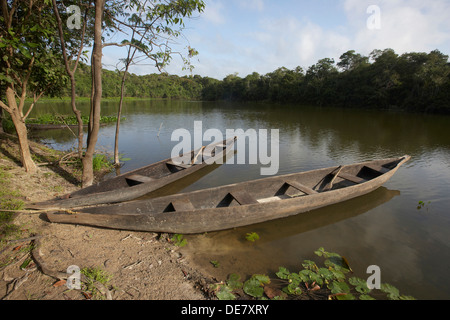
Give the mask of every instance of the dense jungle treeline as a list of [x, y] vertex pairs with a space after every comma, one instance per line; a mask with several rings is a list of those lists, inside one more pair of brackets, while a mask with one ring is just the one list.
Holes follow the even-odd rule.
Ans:
[[[448, 56], [436, 50], [429, 53], [406, 53], [398, 56], [391, 48], [384, 50], [374, 50], [368, 57], [351, 51], [342, 54], [338, 62], [328, 58], [322, 59], [305, 70], [300, 67], [290, 70], [283, 67], [262, 76], [255, 72], [243, 78], [236, 74], [230, 75], [221, 80], [196, 75], [182, 77], [164, 74], [154, 74], [139, 76], [132, 74], [127, 78], [126, 97], [187, 99], [213, 101], [218, 100], [292, 102], [303, 104], [326, 106], [339, 106], [363, 108], [397, 109], [426, 112], [450, 113], [450, 67]], [[121, 72], [104, 70], [103, 89], [104, 97], [120, 97]], [[90, 69], [86, 66], [81, 66], [77, 75], [77, 92], [79, 96], [90, 96]]]

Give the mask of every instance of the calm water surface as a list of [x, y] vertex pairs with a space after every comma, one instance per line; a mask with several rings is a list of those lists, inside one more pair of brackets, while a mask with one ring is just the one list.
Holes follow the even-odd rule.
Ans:
[[[135, 101], [124, 104], [124, 120], [121, 127], [120, 152], [127, 158], [131, 158], [121, 169], [121, 173], [170, 157], [171, 150], [178, 142], [171, 142], [171, 134], [175, 129], [184, 128], [193, 132], [194, 121], [202, 121], [204, 131], [210, 128], [220, 129], [225, 134], [225, 129], [280, 129], [280, 166], [278, 175], [381, 158], [411, 155], [412, 159], [383, 187], [365, 196], [298, 216], [237, 229], [198, 235], [187, 236], [188, 244], [184, 249], [191, 253], [200, 267], [223, 279], [230, 273], [240, 273], [243, 277], [255, 273], [274, 273], [280, 265], [298, 272], [304, 259], [321, 260], [312, 253], [320, 247], [345, 256], [357, 276], [367, 278], [366, 270], [369, 265], [378, 265], [381, 269], [381, 281], [397, 286], [402, 294], [411, 295], [419, 299], [450, 299], [450, 187], [450, 117], [444, 116], [305, 107], [287, 105], [152, 101]], [[213, 167], [193, 177], [166, 188], [153, 196], [174, 192], [189, 191], [260, 178], [260, 165], [225, 165]], [[54, 148], [66, 150], [76, 146], [76, 139], [69, 130], [51, 130], [38, 135]], [[101, 127], [98, 150], [113, 151], [115, 125]], [[52, 112], [70, 113], [69, 103], [41, 103], [33, 114]], [[102, 115], [115, 115], [117, 102], [104, 102]], [[261, 239], [253, 244], [244, 239], [247, 232], [257, 232]], [[210, 263], [212, 259], [220, 262], [220, 268], [214, 268]], [[428, 204], [424, 208], [417, 210], [419, 200]], [[79, 106], [87, 114], [87, 103]]]

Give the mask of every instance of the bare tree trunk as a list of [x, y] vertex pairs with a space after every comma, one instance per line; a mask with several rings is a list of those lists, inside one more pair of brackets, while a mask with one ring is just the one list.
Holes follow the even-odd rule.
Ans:
[[78, 153], [80, 158], [82, 158], [83, 154], [83, 122], [81, 116], [81, 111], [77, 109], [76, 104], [76, 95], [75, 91], [76, 85], [74, 74], [70, 74], [71, 84], [71, 102], [72, 110], [76, 117], [78, 125]]
[[115, 138], [114, 157], [114, 165], [118, 166], [120, 165], [119, 154], [118, 144], [119, 142], [119, 134], [120, 122], [122, 110], [123, 102], [125, 87], [125, 81], [127, 73], [128, 68], [128, 64], [122, 79], [121, 88], [121, 95], [119, 103], [116, 126]]
[[[118, 166], [120, 165], [119, 154], [118, 146], [119, 140], [119, 132], [121, 116], [123, 104], [124, 95], [125, 91], [125, 83], [130, 63], [130, 56], [131, 46], [128, 50], [128, 54], [126, 62], [126, 65], [123, 77], [122, 76], [121, 90], [121, 94], [119, 104], [117, 119], [116, 126], [115, 139], [114, 160], [114, 165]], [[134, 31], [133, 34], [134, 36]], [[134, 57], [134, 52], [133, 55]]]
[[92, 185], [94, 180], [93, 167], [93, 158], [97, 141], [100, 124], [102, 90], [102, 20], [104, 8], [104, 0], [95, 0], [95, 12], [94, 35], [94, 45], [92, 55], [91, 71], [93, 76], [92, 91], [91, 113], [89, 130], [88, 131], [88, 141], [85, 155], [82, 160], [83, 166], [82, 182], [83, 187]]
[[86, 21], [83, 27], [81, 43], [76, 61], [73, 70], [70, 70], [69, 61], [67, 56], [62, 24], [62, 21], [60, 17], [56, 2], [56, 0], [52, 0], [54, 12], [57, 20], [60, 39], [65, 66], [66, 71], [70, 78], [71, 84], [71, 102], [72, 110], [76, 117], [78, 125], [78, 153], [81, 160], [83, 153], [83, 124], [81, 116], [81, 111], [78, 110], [76, 106], [76, 88], [75, 73], [82, 51], [86, 27]]
[[[119, 138], [119, 133], [121, 116], [125, 91], [125, 85], [126, 79], [128, 72], [129, 67], [136, 53], [137, 48], [133, 48], [133, 53], [131, 54], [132, 47], [129, 45], [127, 57], [125, 61], [125, 69], [124, 74], [122, 78], [121, 89], [121, 94], [119, 104], [118, 114], [118, 118], [116, 124], [115, 140], [114, 159], [114, 164], [116, 167], [120, 167], [119, 152], [118, 148]], [[134, 40], [135, 31], [133, 28], [132, 38]], [[147, 31], [141, 36], [141, 42], [147, 32]]]
[[3, 127], [3, 108], [0, 107], [0, 133], [3, 133], [4, 132]]
[[27, 130], [24, 118], [21, 114], [17, 105], [14, 92], [12, 88], [8, 86], [6, 90], [6, 97], [11, 111], [10, 114], [15, 127], [19, 142], [19, 149], [21, 161], [23, 166], [28, 173], [33, 173], [37, 172], [37, 167], [32, 159], [27, 135]]

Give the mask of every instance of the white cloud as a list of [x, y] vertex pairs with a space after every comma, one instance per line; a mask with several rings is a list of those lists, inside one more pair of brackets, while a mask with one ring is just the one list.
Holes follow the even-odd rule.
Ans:
[[349, 21], [351, 28], [353, 28], [355, 35], [352, 42], [355, 49], [367, 54], [374, 49], [381, 49], [392, 48], [398, 53], [414, 51], [423, 51], [427, 52], [443, 46], [447, 46], [450, 39], [450, 2], [447, 0], [433, 0], [427, 1], [407, 0], [384, 0], [378, 1], [377, 5], [380, 9], [381, 17], [381, 28], [372, 30], [368, 29], [366, 22], [369, 16], [366, 12], [369, 5], [373, 4], [374, 0], [346, 0], [344, 5]]
[[[334, 19], [308, 16], [307, 11], [302, 18], [280, 8], [277, 13], [269, 12], [270, 3], [263, 0], [232, 1], [212, 0], [206, 2], [206, 10], [196, 22], [198, 27], [189, 31], [189, 41], [192, 46], [200, 51], [200, 55], [193, 62], [196, 67], [193, 73], [220, 79], [229, 74], [237, 72], [243, 77], [255, 71], [263, 75], [283, 66], [292, 69], [299, 65], [305, 69], [326, 57], [338, 60], [341, 54], [349, 50], [355, 50], [359, 53], [367, 55], [374, 49], [392, 48], [398, 53], [423, 51], [428, 52], [437, 48], [448, 54], [450, 50], [450, 0], [343, 0]], [[367, 29], [367, 20], [370, 15], [366, 9], [371, 5], [377, 5], [381, 11], [381, 30], [371, 30]], [[169, 71], [179, 74], [182, 67], [174, 62]]]
[[223, 2], [217, 1], [219, 2], [213, 1], [207, 1], [204, 12], [201, 14], [202, 18], [203, 18], [207, 21], [217, 25], [219, 24], [223, 24], [227, 21], [226, 20], [224, 13], [225, 8], [224, 7]]
[[265, 48], [262, 58], [267, 63], [268, 67], [272, 71], [279, 67], [284, 66], [288, 68], [293, 68], [297, 66], [301, 66], [305, 69], [314, 64], [320, 59], [325, 57], [336, 58], [349, 49], [350, 45], [350, 39], [336, 31], [325, 29], [319, 25], [310, 21], [302, 21], [292, 17], [263, 23], [267, 27], [260, 32], [256, 34], [254, 38], [258, 40], [259, 46]]

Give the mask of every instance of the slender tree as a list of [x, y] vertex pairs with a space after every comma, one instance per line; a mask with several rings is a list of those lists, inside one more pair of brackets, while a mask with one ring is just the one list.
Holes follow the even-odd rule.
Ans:
[[[143, 61], [149, 60], [153, 62], [155, 67], [161, 72], [166, 65], [171, 61], [173, 55], [177, 54], [180, 55], [184, 62], [184, 68], [188, 68], [193, 69], [189, 59], [199, 53], [189, 45], [187, 55], [177, 52], [172, 51], [171, 45], [173, 40], [182, 35], [182, 30], [184, 26], [183, 17], [191, 17], [195, 11], [202, 12], [204, 7], [203, 1], [197, 0], [155, 1], [146, 1], [132, 1], [128, 8], [135, 11], [127, 21], [117, 20], [115, 16], [110, 16], [111, 20], [116, 22], [119, 27], [131, 30], [131, 40], [124, 40], [120, 43], [104, 43], [103, 47], [110, 46], [127, 46], [127, 57], [121, 61], [124, 63], [124, 71], [121, 83], [121, 92], [117, 118], [115, 138], [114, 160], [115, 166], [120, 164], [118, 147], [120, 124], [126, 80], [129, 68], [133, 64], [137, 64]], [[139, 56], [135, 55], [139, 52]]]
[[58, 27], [59, 38], [64, 62], [64, 66], [70, 80], [71, 95], [71, 104], [72, 110], [76, 117], [78, 125], [78, 154], [81, 160], [83, 156], [83, 123], [80, 110], [76, 107], [76, 84], [75, 75], [85, 44], [85, 40], [87, 25], [87, 14], [90, 9], [90, 1], [86, 4], [84, 4], [85, 8], [85, 12], [79, 40], [77, 36], [79, 32], [69, 34], [69, 46], [67, 46], [67, 33], [64, 32], [63, 26], [63, 22], [60, 16], [60, 10], [57, 5], [56, 0], [52, 0], [52, 4]]
[[[18, 137], [21, 162], [26, 171], [32, 173], [36, 172], [37, 168], [31, 156], [25, 121], [38, 100], [45, 94], [50, 95], [55, 95], [65, 86], [67, 79], [60, 65], [60, 50], [56, 43], [55, 33], [56, 23], [50, 8], [44, 0], [17, 0], [13, 1], [1, 0], [0, 31], [0, 88], [2, 88], [0, 107], [10, 114]], [[33, 96], [33, 101], [27, 108], [25, 103], [28, 96]]]
[[82, 160], [83, 167], [82, 180], [82, 186], [88, 186], [92, 185], [94, 180], [93, 161], [100, 125], [102, 90], [102, 51], [103, 47], [102, 36], [103, 17], [105, 6], [105, 0], [95, 0], [94, 31], [94, 39], [91, 60], [92, 88], [91, 95], [90, 117], [88, 129], [87, 146], [85, 154]]

